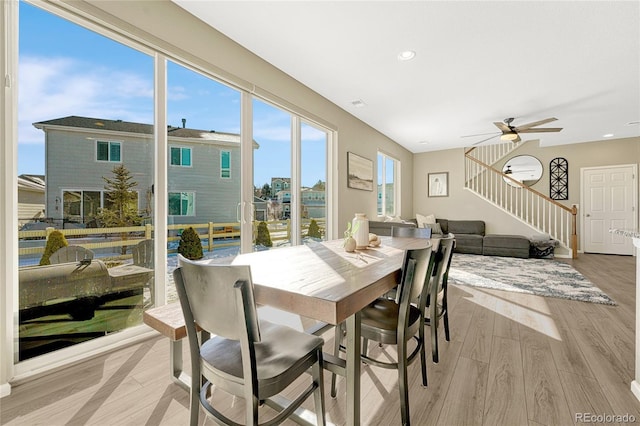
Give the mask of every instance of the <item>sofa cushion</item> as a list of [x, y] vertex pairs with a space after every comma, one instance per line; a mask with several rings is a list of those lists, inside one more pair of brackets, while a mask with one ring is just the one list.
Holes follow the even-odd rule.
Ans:
[[369, 221], [369, 232], [374, 233], [379, 236], [391, 236], [391, 229], [393, 226], [400, 227], [414, 227], [418, 226], [412, 221], [398, 222], [393, 222], [373, 221]]
[[440, 224], [443, 234], [445, 234], [449, 233], [448, 224], [448, 220], [446, 219], [436, 219], [436, 223]]
[[484, 236], [485, 232], [485, 222], [478, 220], [448, 220], [448, 232], [455, 234], [456, 236], [460, 234], [472, 234], [477, 235]]
[[456, 242], [455, 245], [454, 252], [458, 253], [477, 254], [483, 254], [483, 241], [484, 237], [482, 235], [466, 234], [454, 234]]
[[524, 236], [518, 235], [509, 235], [489, 234], [484, 237], [483, 252], [484, 255], [502, 256], [528, 258], [530, 250], [530, 240]]

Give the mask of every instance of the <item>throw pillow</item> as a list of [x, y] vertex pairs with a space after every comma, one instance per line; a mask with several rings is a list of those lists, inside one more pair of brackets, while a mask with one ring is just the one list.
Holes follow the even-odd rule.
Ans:
[[439, 223], [434, 223], [432, 224], [425, 224], [424, 228], [429, 228], [432, 230], [432, 234], [438, 234], [442, 235], [443, 233], [441, 226]]
[[424, 228], [426, 224], [434, 224], [436, 223], [436, 219], [434, 214], [429, 215], [425, 216], [420, 214], [416, 214], [417, 223], [419, 228]]
[[384, 222], [402, 223], [402, 219], [399, 217], [386, 216]]

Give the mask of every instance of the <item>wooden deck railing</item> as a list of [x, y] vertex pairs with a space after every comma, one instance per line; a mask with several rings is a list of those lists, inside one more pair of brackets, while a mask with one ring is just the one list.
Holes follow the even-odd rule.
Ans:
[[[71, 244], [79, 245], [91, 250], [113, 248], [114, 252], [123, 247], [133, 246], [144, 240], [153, 238], [154, 227], [150, 225], [139, 226], [110, 228], [93, 228], [59, 229]], [[166, 238], [169, 243], [180, 240], [180, 231], [188, 227], [193, 227], [198, 233], [200, 238], [205, 244], [208, 251], [214, 250], [214, 241], [216, 241], [215, 248], [220, 248], [240, 245], [238, 238], [241, 234], [239, 222], [209, 222], [196, 224], [172, 224], [167, 226], [170, 235]], [[44, 250], [48, 235], [56, 229], [52, 227], [45, 230], [19, 231], [18, 235], [20, 240], [33, 240], [37, 242], [32, 246], [19, 248], [19, 255], [42, 254]], [[271, 221], [266, 222], [272, 241], [282, 241], [291, 239], [291, 229], [290, 220]], [[316, 220], [321, 230], [326, 228], [326, 218], [317, 218]], [[303, 231], [309, 227], [311, 219], [302, 219], [302, 225]], [[76, 244], [73, 240], [80, 237], [86, 240]], [[255, 221], [253, 228], [254, 237], [259, 222]], [[176, 249], [170, 249], [169, 253], [176, 252]]]

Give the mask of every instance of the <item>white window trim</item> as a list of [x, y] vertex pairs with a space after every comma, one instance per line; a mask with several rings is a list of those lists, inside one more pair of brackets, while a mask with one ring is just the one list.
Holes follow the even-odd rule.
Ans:
[[[390, 155], [383, 151], [379, 150], [378, 149], [376, 157], [381, 156], [383, 157], [382, 166], [382, 177], [383, 181], [382, 186], [382, 215], [378, 214], [378, 217], [384, 217], [387, 215], [385, 206], [386, 198], [386, 159], [391, 159], [394, 163], [394, 172], [393, 177], [394, 191], [393, 198], [394, 208], [393, 217], [401, 216], [401, 183], [400, 179], [401, 173], [401, 164], [400, 160]], [[377, 182], [378, 186], [381, 182]], [[376, 204], [376, 211], [377, 209], [377, 202]]]
[[[232, 155], [232, 151], [230, 150], [220, 150], [220, 179], [231, 179], [232, 177], [232, 169], [231, 165]], [[222, 163], [222, 161], [223, 153], [228, 153], [229, 157], [229, 167], [227, 168], [223, 168]], [[228, 170], [229, 174], [229, 176], [225, 177], [222, 175], [223, 170]]]
[[189, 214], [183, 215], [184, 214], [177, 215], [173, 215], [169, 213], [169, 206], [167, 206], [167, 210], [169, 218], [170, 217], [195, 217], [196, 215], [196, 191], [190, 191], [172, 190], [168, 190], [167, 199], [167, 203], [169, 200], [169, 198], [171, 194], [179, 193], [180, 194], [185, 193], [189, 194], [193, 194], [193, 214]]
[[[96, 162], [101, 163], [108, 163], [121, 164], [123, 156], [123, 141], [114, 140], [100, 139], [95, 139], [95, 156], [94, 158]], [[98, 159], [98, 147], [99, 143], [108, 143], [109, 145], [108, 155], [109, 159], [107, 160], [102, 160]], [[111, 160], [111, 144], [118, 144], [120, 147], [120, 160], [116, 161]]]
[[[171, 167], [192, 168], [193, 166], [193, 148], [189, 146], [171, 145], [169, 149], [169, 166]], [[180, 149], [180, 164], [173, 164], [171, 163], [172, 159], [171, 150], [174, 148]], [[183, 149], [187, 149], [190, 151], [191, 155], [190, 154], [191, 164], [187, 165], [182, 164], [182, 158], [183, 160], [182, 151]]]

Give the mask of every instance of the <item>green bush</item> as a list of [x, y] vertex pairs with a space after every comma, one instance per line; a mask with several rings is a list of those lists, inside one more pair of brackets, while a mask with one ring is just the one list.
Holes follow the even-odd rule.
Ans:
[[63, 233], [57, 230], [52, 231], [48, 237], [43, 255], [40, 260], [39, 265], [50, 265], [50, 256], [54, 253], [60, 248], [68, 246], [68, 243]]
[[193, 227], [188, 227], [182, 232], [181, 237], [178, 248], [178, 253], [179, 253], [186, 258], [192, 260], [197, 260], [203, 258], [203, 253], [201, 241], [199, 235]]
[[257, 245], [261, 245], [265, 247], [272, 247], [272, 243], [269, 231], [266, 222], [263, 221], [258, 224], [256, 242]]
[[312, 219], [309, 226], [308, 231], [308, 237], [316, 238], [321, 239], [322, 237], [320, 229], [315, 219]]

